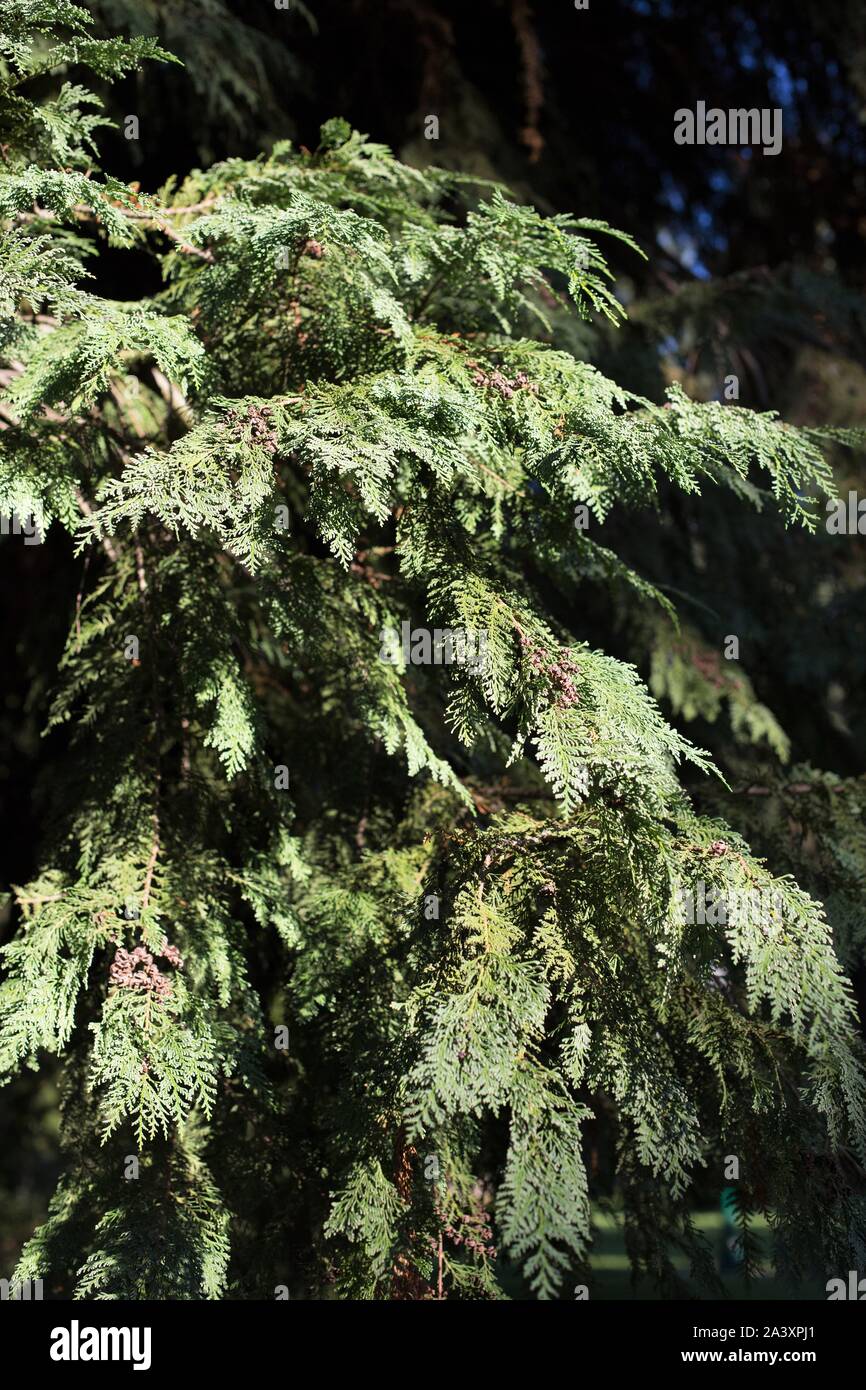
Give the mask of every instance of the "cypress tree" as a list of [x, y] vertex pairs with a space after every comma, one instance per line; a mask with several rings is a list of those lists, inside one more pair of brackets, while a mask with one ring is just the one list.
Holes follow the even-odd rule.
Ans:
[[[833, 481], [826, 450], [858, 441], [850, 431], [797, 427], [732, 404], [696, 402], [674, 385], [664, 406], [623, 388], [551, 335], [562, 314], [616, 325], [624, 315], [601, 247], [612, 237], [638, 257], [632, 238], [594, 219], [547, 215], [455, 173], [411, 168], [336, 118], [313, 153], [282, 141], [256, 159], [231, 158], [146, 194], [98, 168], [99, 105], [87, 86], [56, 78], [71, 66], [104, 80], [170, 56], [149, 39], [92, 38], [88, 14], [68, 0], [0, 4], [0, 110], [10, 137], [0, 174], [3, 297], [2, 510], [26, 539], [76, 547], [64, 601], [69, 631], [53, 672], [42, 772], [40, 872], [13, 892], [19, 926], [3, 953], [0, 1056], [4, 1076], [60, 1058], [63, 1172], [46, 1220], [27, 1243], [14, 1277], [44, 1279], [63, 1297], [186, 1299], [237, 1297], [503, 1298], [510, 1280], [531, 1297], [562, 1298], [588, 1276], [593, 1201], [617, 1192], [633, 1268], [667, 1294], [683, 1288], [673, 1251], [685, 1251], [696, 1283], [718, 1289], [711, 1252], [692, 1219], [696, 1189], [731, 1177], [746, 1273], [756, 1264], [752, 1218], [770, 1219], [778, 1269], [792, 1275], [854, 1267], [863, 1241], [864, 1071], [854, 1003], [820, 900], [750, 850], [713, 760], [667, 721], [634, 666], [581, 634], [623, 610], [680, 649], [693, 640], [667, 594], [592, 535], [608, 517], [655, 507], [670, 490], [699, 500], [710, 518], [721, 488], [741, 506], [773, 504], [786, 525], [813, 530]], [[154, 293], [120, 301], [88, 287], [91, 266], [115, 248], [162, 273]], [[782, 731], [744, 678], [728, 702], [734, 734], [786, 751]], [[684, 693], [669, 661], [654, 669], [654, 694], [716, 712], [709, 678]], [[713, 812], [697, 811], [684, 777], [712, 786]]]

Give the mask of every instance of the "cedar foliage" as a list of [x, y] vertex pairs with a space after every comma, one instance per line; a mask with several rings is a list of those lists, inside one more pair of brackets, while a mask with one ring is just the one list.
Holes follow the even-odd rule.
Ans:
[[[561, 1298], [588, 1268], [592, 1199], [618, 1185], [633, 1268], [667, 1294], [683, 1291], [671, 1251], [686, 1251], [694, 1279], [713, 1290], [712, 1258], [690, 1216], [696, 1182], [720, 1182], [725, 1154], [740, 1156], [739, 1206], [747, 1254], [752, 1214], [767, 1213], [783, 1272], [855, 1267], [864, 1232], [862, 1197], [850, 1176], [866, 1158], [863, 1058], [852, 999], [820, 901], [756, 856], [723, 815], [698, 815], [682, 784], [685, 766], [713, 780], [713, 761], [668, 724], [634, 667], [583, 641], [576, 592], [676, 633], [671, 600], [575, 524], [576, 507], [593, 516], [656, 504], [662, 486], [696, 496], [727, 488], [743, 507], [772, 500], [788, 524], [811, 529], [831, 477], [823, 448], [854, 436], [787, 426], [773, 414], [693, 401], [673, 386], [664, 407], [629, 392], [545, 336], [549, 312], [622, 318], [600, 244], [613, 230], [597, 221], [545, 216], [448, 172], [413, 169], [335, 119], [312, 154], [283, 142], [255, 160], [230, 159], [147, 196], [96, 168], [98, 110], [86, 86], [49, 80], [72, 66], [105, 79], [166, 55], [150, 40], [91, 39], [86, 12], [65, 0], [0, 3], [3, 116], [13, 134], [0, 175], [3, 298], [2, 509], [73, 537], [82, 566], [54, 684], [41, 873], [14, 892], [21, 923], [5, 954], [0, 1016], [4, 1075], [61, 1057], [64, 1171], [47, 1218], [26, 1245], [15, 1277], [44, 1277], [61, 1296], [176, 1299], [291, 1296], [499, 1298], [516, 1268], [532, 1297]], [[88, 259], [106, 243], [159, 261], [164, 288], [145, 300], [113, 301], [88, 290]], [[482, 634], [483, 662], [408, 664], [388, 636], [405, 624]], [[680, 894], [701, 880], [729, 893], [771, 893], [772, 918], [689, 923]], [[737, 690], [736, 730], [744, 739], [785, 738], [746, 684]]]

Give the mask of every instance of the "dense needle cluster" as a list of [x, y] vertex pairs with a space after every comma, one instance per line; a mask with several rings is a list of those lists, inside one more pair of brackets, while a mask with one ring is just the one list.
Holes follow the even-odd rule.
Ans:
[[[48, 1278], [65, 1296], [176, 1299], [290, 1296], [503, 1298], [507, 1287], [555, 1299], [590, 1277], [594, 1201], [610, 1199], [624, 1224], [634, 1271], [663, 1293], [684, 1292], [679, 1251], [704, 1289], [718, 1286], [692, 1211], [722, 1186], [726, 1155], [738, 1155], [746, 1273], [756, 1268], [750, 1220], [769, 1211], [781, 1271], [856, 1268], [866, 1221], [847, 1155], [866, 1163], [866, 1085], [853, 1001], [821, 903], [736, 833], [711, 758], [668, 721], [634, 665], [592, 638], [585, 615], [639, 614], [660, 653], [652, 688], [703, 711], [721, 692], [665, 658], [680, 638], [671, 600], [597, 538], [605, 517], [688, 493], [696, 506], [725, 488], [738, 505], [771, 496], [785, 522], [810, 528], [831, 475], [823, 447], [846, 439], [669, 389], [666, 407], [622, 388], [574, 351], [574, 319], [622, 321], [599, 242], [638, 255], [631, 239], [594, 220], [551, 216], [445, 171], [412, 169], [339, 119], [326, 123], [314, 152], [278, 142], [268, 153], [196, 170], [149, 195], [98, 170], [92, 96], [63, 76], [70, 62], [105, 79], [166, 56], [150, 41], [93, 40], [88, 13], [68, 0], [0, 0], [0, 104], [13, 130], [0, 167], [0, 267], [11, 312], [2, 334], [1, 505], [44, 518], [45, 544], [63, 547], [69, 634], [44, 709], [52, 759], [39, 872], [19, 888], [0, 992], [0, 1073], [53, 1068], [61, 1088], [63, 1173], [46, 1218], [25, 1246], [15, 1278]], [[484, 665], [382, 662], [379, 635], [406, 625], [484, 638]], [[733, 913], [717, 925], [683, 921], [682, 896], [698, 883], [721, 894], [776, 896], [778, 930]], [[162, 272], [158, 294], [118, 302], [87, 277], [107, 245]], [[784, 735], [743, 678], [730, 705], [741, 735], [784, 749]], [[105, 930], [125, 899], [138, 903], [131, 949]], [[689, 789], [718, 786], [711, 815], [697, 812]], [[140, 1178], [121, 1180], [129, 1150], [140, 1153]], [[833, 782], [796, 774], [829, 802]]]

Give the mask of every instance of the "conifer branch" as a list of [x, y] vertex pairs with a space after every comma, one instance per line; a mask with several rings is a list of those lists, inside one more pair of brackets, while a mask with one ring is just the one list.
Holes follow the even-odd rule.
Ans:
[[[762, 741], [781, 761], [795, 744], [744, 674], [731, 677], [705, 637], [706, 604], [679, 622], [680, 589], [655, 583], [591, 532], [612, 513], [671, 514], [673, 496], [700, 513], [726, 489], [731, 507], [775, 507], [786, 523], [813, 530], [832, 477], [827, 450], [863, 442], [669, 388], [665, 405], [625, 390], [587, 361], [599, 325], [624, 319], [600, 239], [636, 244], [597, 220], [542, 214], [487, 185], [464, 207], [459, 175], [410, 168], [339, 119], [325, 125], [315, 153], [287, 145], [190, 173], [165, 207], [99, 170], [87, 88], [51, 88], [51, 72], [68, 62], [108, 79], [162, 53], [152, 42], [85, 41], [92, 18], [71, 1], [1, 5], [14, 42], [35, 66], [0, 77], [0, 95], [19, 115], [0, 172], [0, 277], [11, 309], [0, 348], [3, 512], [64, 528], [87, 557], [82, 574], [57, 566], [70, 628], [60, 661], [39, 653], [37, 693], [51, 675], [53, 815], [33, 881], [15, 892], [21, 917], [1, 956], [0, 1069], [5, 1077], [59, 1056], [70, 1081], [61, 1123], [66, 1164], [46, 1219], [25, 1247], [16, 1277], [51, 1277], [76, 1298], [268, 1297], [292, 1248], [314, 1293], [359, 1298], [503, 1298], [502, 1263], [540, 1299], [561, 1298], [588, 1262], [598, 1185], [591, 1154], [610, 1151], [636, 1272], [673, 1282], [675, 1247], [714, 1285], [691, 1213], [699, 1183], [735, 1149], [762, 1186], [741, 1195], [744, 1241], [757, 1203], [772, 1209], [781, 1263], [846, 1262], [866, 1241], [861, 1194], [866, 1153], [866, 1075], [848, 964], [862, 958], [866, 851], [859, 785], [805, 767], [734, 761], [737, 796], [681, 728], [698, 715], [748, 751]], [[86, 271], [104, 239], [163, 272], [160, 295], [114, 301]], [[807, 839], [816, 870], [803, 878], [790, 845]], [[135, 1145], [144, 1181], [117, 1181]], [[48, 40], [54, 66], [32, 84]]]

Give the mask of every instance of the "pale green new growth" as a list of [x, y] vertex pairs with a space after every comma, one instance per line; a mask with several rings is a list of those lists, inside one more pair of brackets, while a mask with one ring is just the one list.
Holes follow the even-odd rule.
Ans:
[[[695, 1182], [720, 1183], [724, 1154], [742, 1156], [742, 1212], [769, 1211], [783, 1271], [846, 1262], [863, 1231], [862, 1199], [839, 1177], [842, 1152], [866, 1156], [863, 1066], [852, 1001], [820, 904], [786, 876], [776, 877], [724, 823], [695, 815], [682, 776], [715, 778], [709, 758], [668, 724], [634, 666], [598, 648], [573, 597], [639, 615], [636, 659], [652, 656], [651, 689], [686, 717], [728, 718], [733, 735], [788, 753], [788, 739], [747, 681], [713, 686], [665, 596], [573, 522], [580, 503], [598, 524], [616, 508], [656, 506], [661, 486], [697, 493], [720, 484], [756, 506], [772, 497], [787, 520], [811, 527], [828, 474], [819, 434], [738, 408], [696, 404], [673, 386], [666, 407], [632, 395], [542, 336], [550, 304], [569, 302], [581, 316], [623, 316], [596, 234], [629, 239], [594, 221], [549, 217], [451, 174], [409, 169], [339, 120], [328, 123], [314, 154], [282, 144], [255, 161], [227, 160], [151, 199], [93, 168], [94, 99], [60, 74], [69, 63], [111, 77], [160, 52], [152, 42], [90, 39], [86, 12], [64, 0], [0, 3], [0, 112], [12, 123], [12, 154], [0, 171], [3, 397], [0, 439], [0, 505], [75, 537], [78, 569], [48, 726], [57, 749], [39, 877], [14, 891], [21, 915], [0, 986], [0, 1056], [5, 1074], [62, 1055], [65, 1171], [46, 1222], [27, 1245], [16, 1277], [49, 1277], [80, 1298], [270, 1297], [275, 1283], [357, 1297], [501, 1297], [504, 1271], [540, 1298], [567, 1296], [592, 1247], [590, 1153], [604, 1145], [615, 1163], [633, 1266], [667, 1292], [679, 1285], [671, 1250], [686, 1250], [698, 1279], [713, 1277], [690, 1213]], [[87, 257], [101, 238], [161, 258], [165, 288], [154, 299], [114, 302], [85, 287]], [[483, 637], [481, 663], [383, 660], [384, 635], [407, 626]], [[779, 896], [773, 920], [688, 921], [680, 897], [698, 882]], [[139, 1152], [141, 1177], [123, 1179], [124, 1156]], [[832, 1202], [817, 1176], [822, 1161], [833, 1171]], [[287, 1056], [272, 1043], [278, 1025], [290, 1029]], [[44, 100], [33, 77], [60, 82]]]

